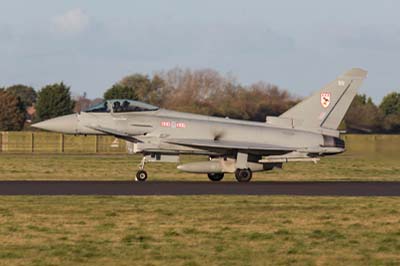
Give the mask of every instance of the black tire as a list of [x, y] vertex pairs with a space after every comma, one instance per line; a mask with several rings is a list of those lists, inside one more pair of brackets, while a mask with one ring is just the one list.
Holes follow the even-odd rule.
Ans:
[[237, 169], [235, 172], [235, 176], [238, 182], [249, 182], [251, 180], [252, 176], [252, 171], [249, 169]]
[[146, 180], [148, 176], [147, 172], [143, 170], [139, 170], [136, 174], [136, 181], [140, 181], [142, 182]]
[[224, 173], [208, 173], [208, 177], [210, 180], [215, 182], [220, 181], [223, 179], [224, 175]]

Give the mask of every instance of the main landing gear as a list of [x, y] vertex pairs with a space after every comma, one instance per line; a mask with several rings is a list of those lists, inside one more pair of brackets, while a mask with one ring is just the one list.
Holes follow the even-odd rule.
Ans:
[[237, 153], [236, 162], [236, 166], [237, 170], [235, 172], [235, 176], [238, 182], [248, 182], [251, 180], [252, 176], [252, 172], [250, 168], [248, 168], [248, 154], [239, 152]]
[[[248, 182], [251, 180], [252, 176], [252, 171], [249, 169], [237, 169], [235, 172], [235, 176], [238, 182]], [[224, 176], [224, 173], [208, 173], [208, 178], [212, 181], [217, 182], [222, 180]]]
[[224, 173], [208, 173], [208, 178], [212, 181], [216, 181], [214, 182], [221, 181], [223, 179], [224, 175]]
[[136, 181], [140, 181], [142, 182], [146, 180], [148, 176], [147, 172], [144, 169], [146, 158], [144, 155], [139, 166], [139, 170], [140, 169], [136, 174], [135, 182]]
[[249, 169], [237, 169], [235, 172], [235, 176], [238, 182], [249, 182], [251, 180], [252, 176], [252, 171]]

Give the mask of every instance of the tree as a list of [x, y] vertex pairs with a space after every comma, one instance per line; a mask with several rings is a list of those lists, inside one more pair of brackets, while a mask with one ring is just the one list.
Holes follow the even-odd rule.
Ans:
[[87, 109], [91, 106], [91, 100], [83, 96], [78, 96], [80, 97], [75, 98], [74, 112], [78, 113]]
[[163, 104], [164, 94], [165, 90], [164, 92], [165, 83], [163, 79], [159, 76], [157, 74], [155, 75], [154, 75], [151, 81], [150, 89], [149, 89], [147, 97], [147, 102], [151, 104], [156, 105], [158, 106]]
[[364, 95], [356, 95], [348, 111], [345, 116], [345, 121], [346, 127], [349, 132], [365, 132], [369, 133], [373, 132], [377, 132], [381, 130], [382, 125], [381, 123], [383, 116], [378, 107], [373, 103], [371, 98]]
[[383, 121], [383, 127], [387, 132], [392, 133], [400, 133], [400, 114], [390, 114], [386, 116], [385, 117]]
[[135, 74], [124, 77], [121, 81], [118, 82], [119, 86], [120, 85], [130, 89], [137, 97], [140, 101], [149, 102], [149, 97], [151, 93], [152, 87], [151, 81], [147, 75], [138, 74]]
[[390, 93], [384, 97], [379, 107], [383, 113], [385, 115], [396, 114], [400, 114], [400, 93], [395, 92], [391, 92], [393, 93]]
[[120, 81], [114, 85], [104, 93], [104, 99], [124, 99], [139, 100], [148, 103], [156, 105], [162, 104], [164, 95], [163, 93], [164, 81], [159, 75], [154, 75], [151, 81], [147, 75], [137, 74], [133, 74], [125, 77]]
[[37, 111], [36, 119], [39, 121], [48, 119], [59, 116], [73, 113], [74, 106], [74, 102], [71, 98], [70, 91], [70, 87], [67, 87], [63, 82], [44, 86], [38, 93], [38, 99], [36, 105], [36, 113]]
[[128, 87], [117, 83], [118, 84], [115, 84], [109, 89], [105, 92], [103, 97], [104, 97], [105, 100], [114, 99], [126, 99], [137, 100], [138, 98], [135, 91]]
[[281, 114], [287, 110], [291, 107], [297, 102], [287, 91], [279, 89], [277, 86], [269, 84], [263, 82], [259, 82], [252, 85], [246, 90], [247, 98], [247, 104], [251, 103], [253, 109], [249, 110], [249, 114], [250, 120], [261, 121], [265, 121], [267, 115], [272, 116], [277, 116]]
[[2, 89], [0, 89], [0, 131], [18, 131], [22, 129], [24, 125], [25, 119], [25, 114], [22, 102], [21, 103], [20, 99], [13, 94]]
[[389, 132], [394, 133], [400, 132], [400, 93], [392, 92], [394, 93], [390, 93], [384, 97], [379, 107], [380, 111], [381, 110], [385, 117], [384, 116], [383, 127], [384, 129]]
[[35, 90], [32, 87], [20, 84], [16, 84], [18, 85], [14, 85], [7, 88], [7, 92], [9, 92], [20, 98], [21, 102], [22, 102], [24, 107], [26, 108], [33, 105], [36, 102], [37, 94]]
[[235, 78], [230, 75], [223, 76], [215, 70], [209, 69], [192, 70], [188, 69], [175, 68], [166, 72], [162, 72], [157, 74], [163, 81], [161, 88], [157, 91], [161, 100], [159, 104], [163, 107], [175, 110], [217, 116], [260, 121], [265, 121], [266, 115], [278, 115], [285, 111], [297, 102], [287, 91], [281, 90], [277, 87], [266, 83], [261, 82], [248, 86], [243, 86], [237, 83]]
[[161, 72], [156, 75], [163, 80], [163, 86], [157, 90], [161, 99], [161, 106], [178, 111], [190, 112], [209, 115], [216, 115], [223, 116], [225, 113], [222, 106], [227, 103], [223, 101], [224, 97], [223, 91], [227, 88], [231, 87], [231, 80], [222, 76], [217, 72], [210, 69], [193, 70], [187, 69], [175, 68], [166, 72]]

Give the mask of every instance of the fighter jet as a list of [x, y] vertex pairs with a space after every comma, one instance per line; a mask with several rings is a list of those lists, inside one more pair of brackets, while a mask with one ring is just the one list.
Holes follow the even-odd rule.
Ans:
[[355, 68], [344, 73], [312, 95], [277, 117], [266, 117], [266, 122], [253, 122], [172, 111], [141, 102], [123, 99], [107, 100], [82, 112], [51, 119], [32, 125], [37, 128], [69, 134], [88, 134], [110, 135], [133, 143], [133, 152], [143, 154], [136, 176], [136, 181], [145, 181], [148, 176], [144, 165], [149, 162], [179, 162], [179, 156], [183, 154], [202, 155], [208, 156], [209, 160], [178, 165], [178, 169], [182, 171], [207, 174], [211, 181], [221, 181], [226, 173], [234, 173], [238, 182], [247, 182], [251, 180], [253, 172], [266, 171], [282, 167], [283, 163], [294, 162], [317, 162], [320, 157], [342, 153], [345, 149], [345, 143], [340, 138], [339, 125], [367, 74], [363, 69]]

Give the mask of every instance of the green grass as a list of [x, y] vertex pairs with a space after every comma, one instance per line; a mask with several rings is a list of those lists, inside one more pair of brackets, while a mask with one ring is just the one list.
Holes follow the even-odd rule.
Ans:
[[[127, 155], [124, 149], [124, 142], [120, 141], [120, 148], [110, 148], [114, 138], [105, 136], [99, 137], [98, 142], [99, 150], [108, 154], [78, 154], [83, 152], [94, 151], [95, 136], [65, 137], [65, 154], [58, 153], [60, 134], [39, 132], [35, 136], [37, 144], [35, 153], [0, 153], [0, 180], [133, 180], [141, 158], [137, 155]], [[360, 181], [367, 180], [400, 180], [400, 135], [345, 135], [347, 152], [341, 155], [323, 158], [318, 164], [308, 163], [286, 163], [283, 170], [275, 170], [268, 172], [256, 173], [253, 180], [264, 180], [277, 181], [282, 180], [301, 181], [324, 180], [328, 181], [337, 180], [356, 180]], [[176, 170], [176, 164], [168, 163], [148, 163], [146, 169], [149, 173], [149, 180], [208, 180], [204, 175], [183, 173]], [[3, 147], [7, 146], [10, 151], [24, 151], [18, 145], [30, 146], [30, 132], [11, 132], [3, 135]], [[206, 157], [183, 156], [181, 162], [208, 160]], [[234, 180], [233, 175], [226, 175], [225, 180]], [[42, 153], [54, 149], [55, 153]], [[4, 145], [6, 139], [8, 144]]]
[[[56, 154], [52, 155], [38, 154], [5, 154], [0, 154], [0, 180], [133, 180], [136, 171], [141, 158], [137, 155], [62, 155]], [[381, 154], [376, 156], [349, 153], [338, 156], [323, 158], [318, 164], [308, 163], [289, 163], [284, 165], [284, 170], [277, 169], [269, 172], [255, 173], [253, 181], [278, 181], [283, 180], [300, 181], [323, 180], [329, 181], [338, 180], [400, 180], [400, 160], [397, 156]], [[148, 163], [145, 168], [149, 173], [149, 180], [190, 180], [207, 181], [208, 179], [205, 174], [191, 174], [178, 171], [175, 163]], [[193, 161], [207, 160], [207, 157], [183, 156], [182, 163]], [[235, 177], [231, 174], [227, 174], [224, 180], [233, 181]]]
[[[1, 196], [0, 201], [0, 265], [210, 265], [400, 265], [400, 197], [298, 197], [276, 196], [182, 196], [116, 197]], [[285, 165], [284, 169], [255, 174], [254, 180], [326, 181], [341, 180], [389, 180], [400, 181], [400, 153], [397, 142], [400, 138], [364, 136], [360, 139], [351, 135], [349, 151], [342, 155], [322, 159], [320, 163], [290, 163]], [[132, 180], [141, 157], [128, 155], [18, 154], [1, 153], [0, 158], [0, 180]], [[147, 164], [150, 180], [208, 180], [205, 176], [178, 172], [175, 164]], [[181, 161], [186, 162], [207, 159], [203, 157], [184, 156]], [[234, 180], [233, 175], [227, 175], [225, 180]]]
[[186, 197], [0, 197], [0, 265], [223, 265], [400, 265], [400, 237], [399, 198], [368, 198], [298, 197], [216, 196]]

